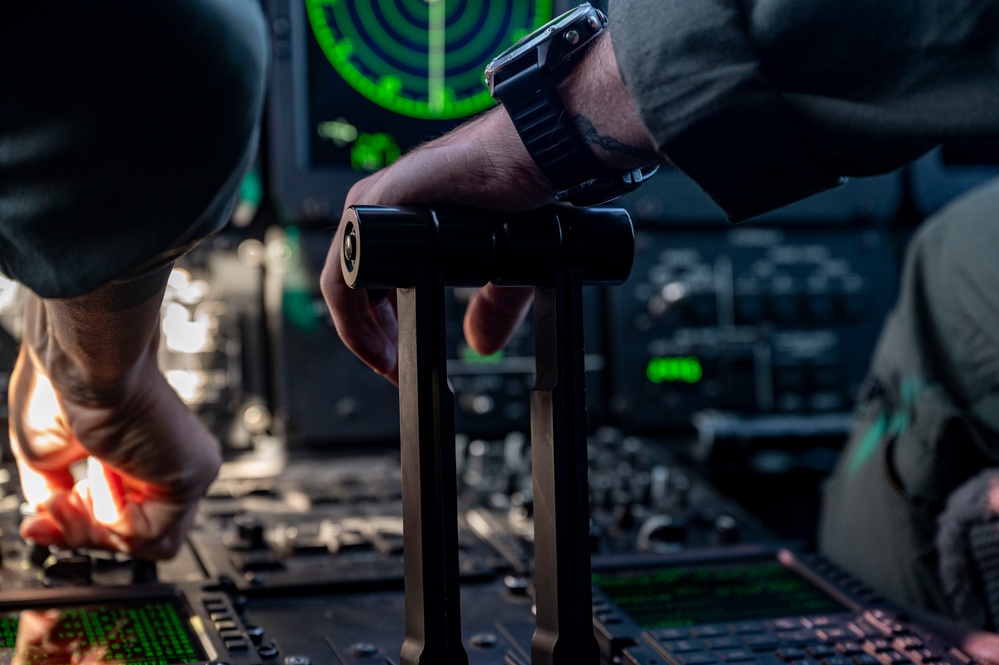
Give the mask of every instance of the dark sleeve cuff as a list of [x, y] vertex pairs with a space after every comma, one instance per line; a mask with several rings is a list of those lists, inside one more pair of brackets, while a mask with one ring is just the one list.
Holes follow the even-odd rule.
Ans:
[[35, 3], [17, 3], [0, 8], [0, 116], [0, 270], [44, 297], [70, 297], [87, 293], [221, 227], [226, 222], [244, 172], [254, 159], [264, 94], [268, 49], [265, 21], [255, 0], [177, 0], [165, 3], [99, 0], [51, 11]]
[[815, 159], [796, 132], [795, 125], [777, 90], [762, 72], [756, 53], [748, 39], [737, 3], [726, 0], [631, 0], [611, 3], [610, 13], [616, 58], [623, 79], [660, 152], [700, 185], [733, 220], [748, 218], [837, 185], [841, 180]]
[[994, 36], [999, 0], [954, 0], [931, 11], [913, 11], [911, 5], [885, 0], [857, 0], [845, 3], [803, 3], [762, 0], [611, 0], [609, 12], [619, 70], [660, 152], [698, 183], [734, 220], [751, 217], [839, 184], [844, 176], [874, 175], [897, 168], [944, 141], [995, 139], [999, 134], [999, 43]]

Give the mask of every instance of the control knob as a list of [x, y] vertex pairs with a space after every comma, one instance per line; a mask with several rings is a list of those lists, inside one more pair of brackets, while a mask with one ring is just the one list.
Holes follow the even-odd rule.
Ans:
[[90, 585], [92, 566], [90, 556], [71, 550], [59, 550], [51, 554], [43, 563], [42, 567], [48, 583], [57, 584], [65, 583], [77, 585]]
[[639, 550], [658, 553], [674, 552], [682, 548], [687, 537], [689, 524], [686, 518], [667, 513], [663, 513], [648, 518], [639, 529], [636, 543]]
[[236, 516], [233, 521], [236, 530], [234, 542], [232, 544], [234, 548], [249, 550], [262, 549], [266, 547], [265, 534], [265, 528], [263, 523], [259, 518], [244, 514]]

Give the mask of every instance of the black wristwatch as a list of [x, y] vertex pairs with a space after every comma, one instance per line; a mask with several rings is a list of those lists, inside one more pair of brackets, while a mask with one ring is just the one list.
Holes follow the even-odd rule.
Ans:
[[485, 70], [486, 81], [493, 97], [504, 106], [529, 153], [544, 175], [560, 189], [556, 198], [578, 205], [593, 205], [609, 201], [637, 187], [656, 171], [656, 167], [646, 169], [618, 170], [608, 168], [599, 162], [568, 117], [556, 88], [607, 24], [607, 16], [600, 10], [584, 3], [528, 35], [495, 58]]

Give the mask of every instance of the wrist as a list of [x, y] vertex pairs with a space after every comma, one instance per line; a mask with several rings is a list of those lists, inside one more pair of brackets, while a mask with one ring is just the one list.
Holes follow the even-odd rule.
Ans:
[[159, 307], [170, 268], [166, 267], [155, 272], [127, 281], [110, 283], [84, 296], [62, 299], [43, 299], [32, 296], [26, 304], [24, 342], [36, 365], [51, 381], [62, 397], [84, 405], [99, 406], [116, 404], [152, 371], [157, 372], [156, 353]]
[[551, 202], [559, 188], [545, 176], [535, 161], [528, 152], [509, 115], [501, 108], [495, 108], [481, 118], [486, 125], [480, 135], [490, 137], [491, 142], [478, 142], [479, 148], [482, 152], [481, 158], [487, 165], [495, 181], [510, 180], [518, 186], [521, 192], [538, 207]]
[[604, 13], [588, 3], [584, 3], [555, 19], [495, 58], [486, 69], [486, 78], [492, 95], [503, 105], [529, 154], [545, 177], [558, 187], [556, 199], [578, 205], [592, 205], [610, 201], [635, 189], [657, 170], [662, 161], [651, 148], [651, 141], [620, 78]]
[[567, 113], [580, 135], [601, 164], [613, 169], [630, 169], [651, 167], [664, 164], [665, 160], [656, 150], [650, 135], [642, 120], [620, 75], [616, 60], [609, 28], [595, 40], [580, 63], [557, 88]]

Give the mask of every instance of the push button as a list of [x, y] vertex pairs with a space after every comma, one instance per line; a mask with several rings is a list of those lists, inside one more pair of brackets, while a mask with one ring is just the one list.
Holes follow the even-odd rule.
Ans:
[[209, 613], [216, 612], [224, 612], [229, 610], [228, 605], [220, 599], [204, 599], [204, 606]]
[[742, 638], [743, 644], [750, 649], [759, 650], [768, 650], [777, 648], [782, 642], [778, 637], [768, 634], [754, 634], [752, 635], [747, 635]]
[[749, 650], [745, 649], [733, 649], [729, 650], [718, 651], [718, 655], [723, 661], [731, 663], [743, 663], [754, 660], [756, 659], [756, 655]]
[[848, 658], [840, 656], [834, 656], [822, 660], [822, 665], [853, 665], [852, 661]]
[[279, 650], [272, 644], [265, 644], [257, 647], [257, 652], [261, 658], [268, 659], [277, 657], [279, 654]]
[[729, 623], [728, 628], [732, 633], [743, 635], [761, 633], [765, 632], [766, 628], [763, 623], [754, 621], [749, 621], [730, 624]]
[[833, 648], [824, 644], [818, 644], [820, 645], [808, 646], [805, 650], [808, 655], [815, 658], [824, 658], [834, 656], [835, 652]]
[[841, 654], [848, 656], [858, 654], [863, 652], [863, 646], [854, 641], [844, 641], [836, 644], [834, 648]]
[[726, 631], [720, 627], [708, 625], [708, 626], [691, 627], [690, 632], [693, 636], [705, 638], [708, 637], [713, 637], [725, 635]]
[[223, 645], [231, 652], [239, 652], [248, 651], [249, 645], [245, 639], [239, 638], [224, 640]]
[[805, 658], [805, 653], [802, 649], [793, 647], [786, 647], [776, 651], [775, 655], [782, 660], [787, 661], [793, 661]]
[[653, 634], [659, 641], [678, 640], [690, 637], [690, 633], [688, 629], [684, 628], [666, 628], [655, 631]]
[[678, 653], [700, 651], [703, 649], [702, 645], [696, 640], [679, 640], [675, 641], [671, 641], [663, 642], [664, 648], [673, 653]]

